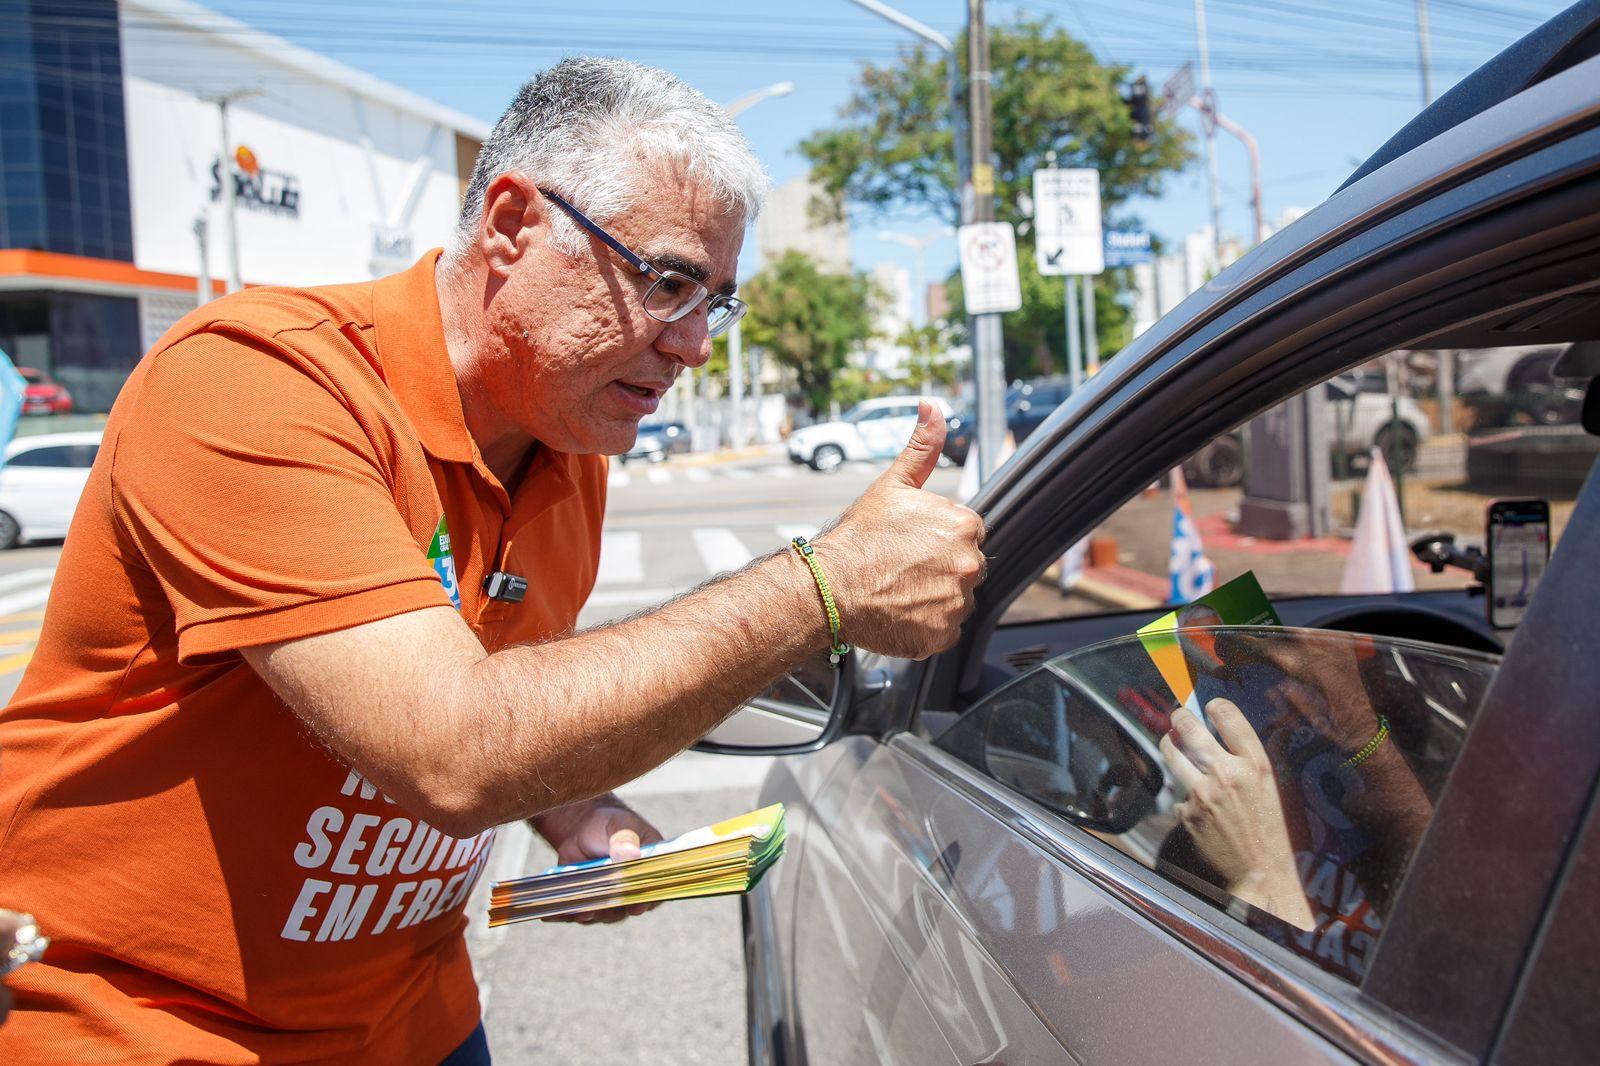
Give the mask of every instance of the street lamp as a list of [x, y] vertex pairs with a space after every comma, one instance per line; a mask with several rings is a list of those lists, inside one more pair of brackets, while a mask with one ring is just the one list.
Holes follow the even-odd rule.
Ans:
[[915, 292], [922, 303], [926, 306], [926, 279], [925, 252], [928, 246], [951, 235], [954, 231], [952, 227], [945, 226], [919, 236], [884, 230], [879, 231], [876, 236], [880, 240], [897, 243], [912, 249], [916, 254], [917, 274]]
[[794, 91], [795, 86], [793, 82], [785, 81], [770, 85], [747, 94], [726, 105], [724, 109], [730, 117], [736, 117], [747, 109], [764, 100], [788, 95]]
[[[744, 373], [741, 323], [736, 321], [728, 335], [729, 415], [729, 444], [736, 449], [745, 445], [744, 421]], [[748, 93], [724, 107], [730, 118], [735, 118], [751, 107], [765, 100], [789, 95], [796, 88], [792, 81], [782, 81]], [[752, 374], [752, 401], [759, 405], [759, 374]]]

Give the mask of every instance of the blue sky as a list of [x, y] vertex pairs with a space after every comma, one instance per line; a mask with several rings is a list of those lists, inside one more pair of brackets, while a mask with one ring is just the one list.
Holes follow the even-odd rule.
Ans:
[[[804, 135], [833, 121], [863, 60], [886, 63], [915, 39], [847, 0], [704, 0], [688, 5], [626, 0], [431, 2], [397, 0], [204, 0], [210, 7], [492, 123], [523, 79], [567, 54], [612, 54], [668, 68], [722, 103], [779, 80], [796, 83], [792, 95], [763, 101], [740, 119], [757, 151], [779, 183], [805, 172], [795, 146]], [[1311, 208], [1421, 107], [1415, 0], [1206, 0], [1214, 83], [1221, 111], [1252, 132], [1261, 146], [1265, 208], [1269, 218], [1287, 207]], [[1157, 86], [1195, 53], [1194, 0], [990, 0], [991, 26], [1024, 15], [1050, 17], [1087, 42], [1102, 61], [1131, 65]], [[1435, 96], [1565, 5], [1534, 0], [1428, 0]], [[1161, 197], [1129, 205], [1158, 235], [1175, 240], [1207, 223], [1208, 211], [1203, 162], [1170, 179]], [[932, 228], [927, 219], [856, 217], [853, 256], [861, 270], [885, 259], [912, 268], [911, 251], [875, 237], [884, 227], [915, 234]], [[1249, 233], [1248, 176], [1244, 148], [1227, 136], [1218, 137], [1225, 231]], [[953, 37], [966, 19], [965, 0], [897, 0], [896, 7]], [[954, 266], [954, 241], [946, 239], [927, 251], [930, 276]], [[747, 244], [742, 270], [753, 271], [756, 258]]]

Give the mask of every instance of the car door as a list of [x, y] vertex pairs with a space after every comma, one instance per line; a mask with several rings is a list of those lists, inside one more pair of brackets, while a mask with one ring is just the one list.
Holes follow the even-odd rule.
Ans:
[[[1600, 60], [1589, 60], [1440, 135], [1274, 237], [1116, 357], [1000, 470], [974, 501], [990, 524], [990, 575], [959, 645], [924, 667], [863, 657], [860, 673], [885, 679], [858, 700], [844, 754], [812, 789], [773, 792], [810, 818], [790, 919], [790, 1042], [860, 1061], [897, 1052], [898, 1020], [925, 1042], [930, 1024], [956, 1060], [1027, 1061], [1038, 1022], [1077, 1061], [1455, 1061], [1487, 1055], [1555, 875], [1559, 838], [1571, 839], [1582, 810], [1579, 784], [1600, 748], [1585, 732], [1579, 758], [1563, 764], [1533, 849], [1523, 850], [1518, 823], [1480, 805], [1491, 797], [1534, 819], [1537, 768], [1519, 755], [1516, 778], [1490, 783], [1489, 760], [1508, 754], [1509, 695], [1468, 734], [1457, 763], [1485, 784], [1443, 793], [1421, 844], [1358, 982], [1288, 949], [1194, 881], [1143, 862], [935, 741], [1052, 653], [1128, 634], [1160, 611], [1126, 611], [1040, 625], [1005, 615], [1062, 552], [1208, 440], [1307, 388], [1396, 346], [1429, 337], [1441, 348], [1517, 343], [1554, 308], [1594, 294], [1600, 227], [1600, 134], [1593, 125]], [[1284, 604], [1323, 627], [1401, 619], [1492, 650], [1481, 620], [1427, 592], [1414, 599], [1314, 599]], [[1338, 869], [1319, 889], [1334, 903], [1357, 897]], [[1559, 722], [1539, 722], [1539, 749], [1562, 730]]]
[[25, 533], [28, 537], [58, 537], [64, 535], [86, 482], [93, 455], [87, 465], [82, 462], [82, 445], [55, 444], [31, 448], [16, 453], [5, 465], [5, 492]]

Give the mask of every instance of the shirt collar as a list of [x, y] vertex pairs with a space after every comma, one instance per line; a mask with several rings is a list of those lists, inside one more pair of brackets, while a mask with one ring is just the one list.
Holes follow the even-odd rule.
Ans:
[[466, 426], [459, 391], [445, 340], [435, 277], [442, 249], [433, 249], [407, 270], [378, 280], [374, 289], [374, 323], [377, 349], [388, 386], [413, 424], [426, 451], [442, 461], [473, 463], [477, 452]]

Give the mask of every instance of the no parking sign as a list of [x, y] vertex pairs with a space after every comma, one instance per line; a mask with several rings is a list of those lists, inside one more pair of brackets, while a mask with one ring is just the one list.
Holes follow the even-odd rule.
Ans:
[[965, 306], [969, 314], [1005, 313], [1020, 309], [1022, 303], [1017, 263], [1014, 229], [1008, 222], [988, 222], [963, 225], [958, 232], [958, 239]]

